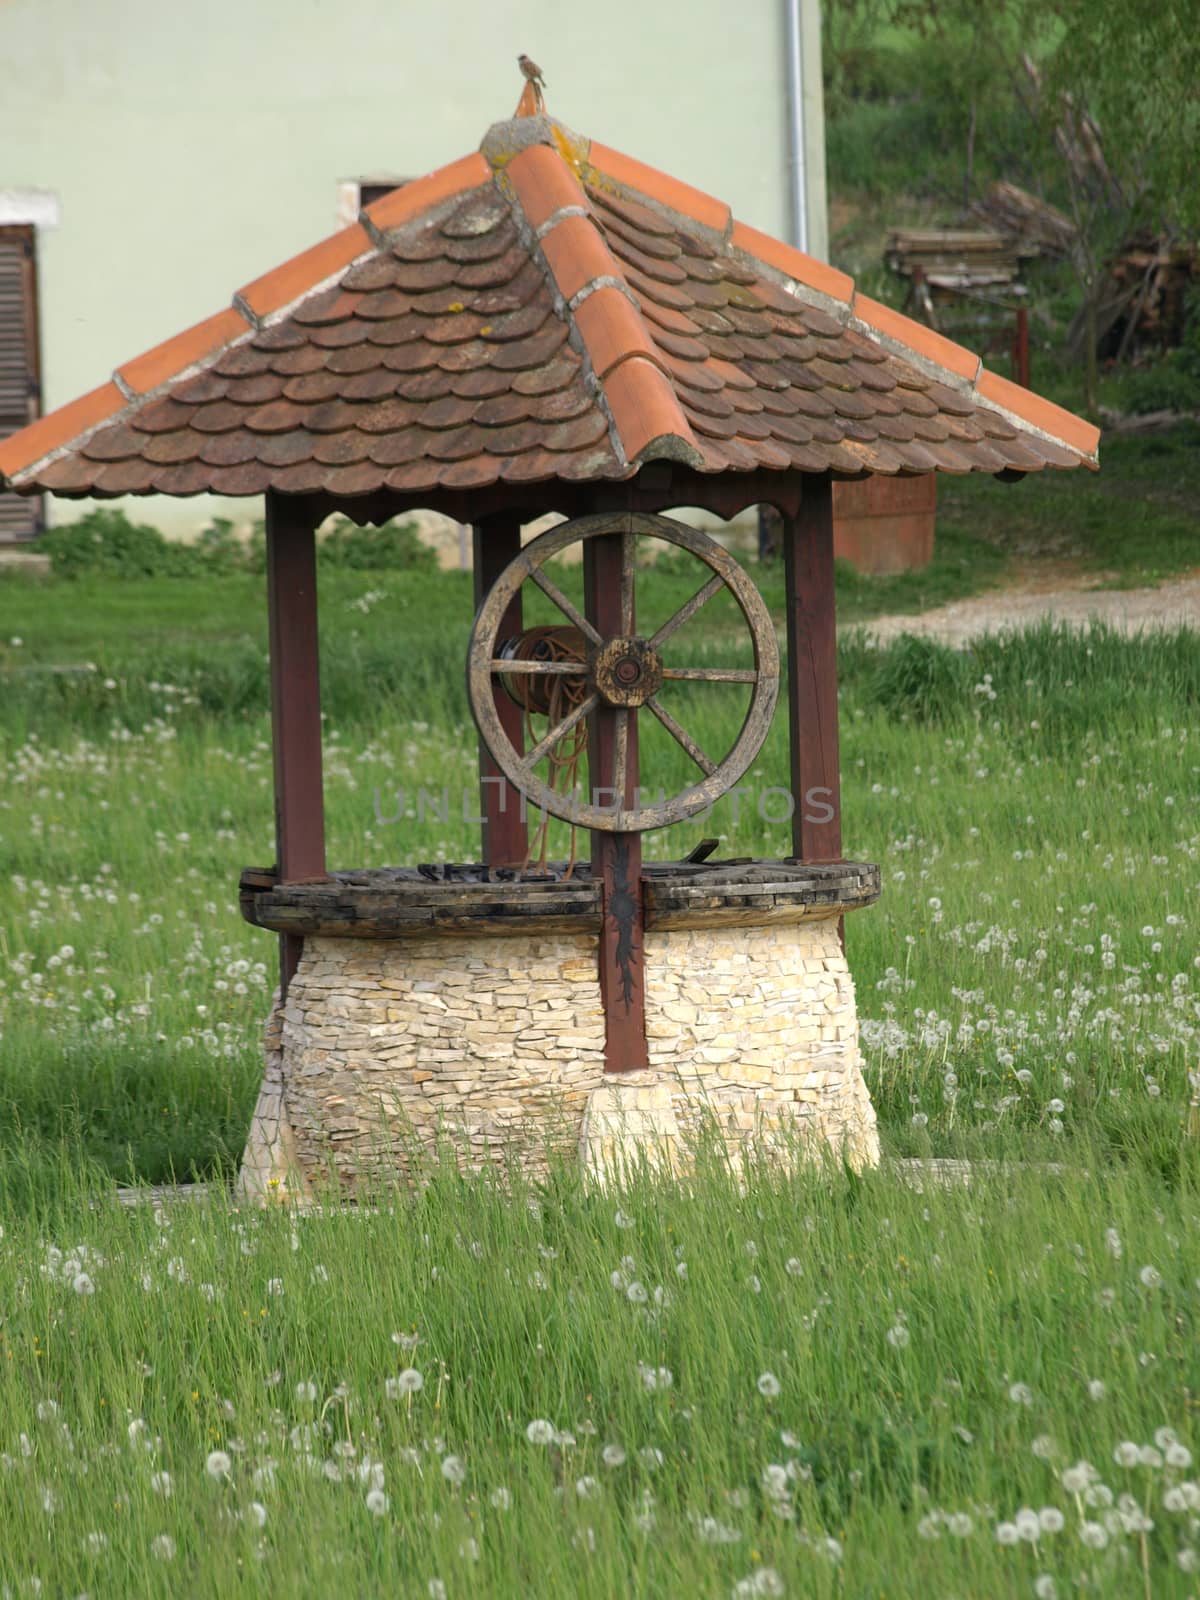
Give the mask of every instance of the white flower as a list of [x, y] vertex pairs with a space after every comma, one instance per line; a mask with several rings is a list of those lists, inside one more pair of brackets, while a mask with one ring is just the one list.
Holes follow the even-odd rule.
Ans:
[[1147, 1445], [1140, 1448], [1138, 1454], [1138, 1464], [1156, 1470], [1162, 1466], [1163, 1458], [1161, 1454], [1154, 1446]]
[[1125, 1468], [1131, 1468], [1138, 1465], [1140, 1452], [1137, 1444], [1127, 1440], [1119, 1443], [1115, 1448], [1113, 1454], [1114, 1461], [1119, 1465]]
[[1105, 1237], [1106, 1248], [1110, 1256], [1115, 1259], [1120, 1259], [1123, 1253], [1123, 1247], [1119, 1234], [1115, 1228], [1111, 1227], [1106, 1230]]
[[1044, 1573], [1037, 1576], [1034, 1583], [1034, 1593], [1037, 1600], [1056, 1600], [1057, 1590], [1053, 1577], [1049, 1574]]
[[477, 1540], [472, 1537], [468, 1537], [461, 1542], [458, 1549], [458, 1553], [461, 1559], [472, 1561], [478, 1561], [480, 1557], [480, 1548]]
[[315, 1402], [318, 1396], [318, 1392], [316, 1384], [310, 1381], [299, 1381], [295, 1387], [295, 1397], [302, 1402]]
[[1030, 1508], [1024, 1506], [1016, 1514], [1014, 1521], [1018, 1535], [1022, 1540], [1032, 1543], [1037, 1541], [1042, 1531], [1040, 1520], [1037, 1513]]
[[1149, 1288], [1156, 1288], [1161, 1286], [1163, 1281], [1161, 1273], [1153, 1265], [1145, 1265], [1139, 1271], [1139, 1279], [1143, 1286]]
[[510, 1509], [512, 1504], [512, 1497], [511, 1492], [507, 1487], [501, 1486], [493, 1490], [489, 1497], [489, 1501], [493, 1508], [500, 1511], [506, 1511]]
[[648, 1292], [641, 1283], [635, 1280], [628, 1285], [625, 1291], [626, 1297], [632, 1304], [645, 1304], [648, 1299]]
[[771, 1500], [785, 1498], [789, 1492], [789, 1480], [787, 1470], [780, 1464], [770, 1463], [762, 1470], [761, 1481], [764, 1494]]
[[1106, 1386], [1101, 1380], [1093, 1379], [1087, 1383], [1089, 1398], [1097, 1402], [1103, 1399], [1106, 1393]]
[[1033, 1393], [1029, 1386], [1018, 1381], [1009, 1386], [1008, 1397], [1013, 1403], [1027, 1406], [1031, 1406], [1033, 1402]]
[[617, 1227], [623, 1229], [631, 1229], [634, 1225], [634, 1220], [619, 1208], [614, 1215], [614, 1222]]
[[79, 1296], [91, 1296], [96, 1290], [92, 1279], [87, 1273], [81, 1271], [74, 1275], [72, 1279], [72, 1288]]
[[804, 1270], [802, 1261], [796, 1257], [790, 1257], [785, 1263], [785, 1269], [791, 1276], [802, 1276]]
[[910, 1332], [905, 1325], [898, 1323], [889, 1329], [886, 1335], [887, 1343], [894, 1348], [901, 1349], [905, 1348], [910, 1344], [911, 1338]]
[[380, 1517], [386, 1514], [390, 1503], [387, 1494], [380, 1488], [372, 1488], [367, 1493], [365, 1497], [366, 1508], [373, 1516]]
[[1200, 1553], [1190, 1547], [1183, 1547], [1177, 1552], [1176, 1561], [1181, 1570], [1188, 1573], [1195, 1573], [1200, 1571]]
[[600, 1483], [594, 1476], [586, 1475], [577, 1480], [575, 1486], [577, 1496], [581, 1499], [595, 1498], [600, 1492]]
[[395, 1382], [398, 1393], [405, 1396], [411, 1395], [419, 1392], [423, 1389], [424, 1383], [423, 1376], [419, 1370], [410, 1367], [402, 1370], [398, 1375]]
[[38, 1402], [36, 1409], [38, 1420], [44, 1421], [53, 1419], [57, 1414], [59, 1409], [58, 1404], [54, 1399], [48, 1398]]
[[447, 1600], [447, 1592], [445, 1584], [437, 1577], [429, 1579], [427, 1586], [427, 1592], [430, 1600]]
[[174, 1559], [176, 1552], [176, 1543], [168, 1534], [160, 1534], [152, 1539], [150, 1543], [150, 1551], [158, 1559], [166, 1561]]
[[1081, 1461], [1072, 1466], [1064, 1469], [1060, 1476], [1060, 1480], [1064, 1489], [1071, 1494], [1080, 1494], [1086, 1489], [1091, 1478], [1091, 1473], [1088, 1463]]
[[768, 1399], [777, 1398], [781, 1391], [781, 1382], [773, 1372], [765, 1371], [758, 1377], [756, 1386], [761, 1396]]
[[973, 1520], [966, 1512], [955, 1512], [945, 1518], [945, 1524], [949, 1532], [956, 1537], [964, 1538], [969, 1536], [973, 1531]]
[[227, 1476], [231, 1469], [231, 1458], [224, 1450], [214, 1450], [208, 1456], [206, 1462], [206, 1471], [210, 1477], [219, 1480]]
[[1049, 1460], [1056, 1452], [1056, 1446], [1051, 1436], [1043, 1434], [1038, 1436], [1032, 1441], [1031, 1448], [1032, 1453], [1040, 1459]]
[[166, 1471], [157, 1471], [151, 1475], [150, 1482], [151, 1489], [165, 1498], [170, 1498], [173, 1488], [171, 1474]]
[[93, 1531], [87, 1534], [84, 1543], [89, 1553], [97, 1555], [108, 1546], [108, 1538], [103, 1532]]
[[655, 1368], [639, 1363], [637, 1369], [645, 1388], [650, 1391], [669, 1389], [673, 1384], [673, 1375], [669, 1368], [661, 1367]]
[[545, 1446], [551, 1444], [554, 1440], [556, 1431], [551, 1423], [544, 1419], [536, 1419], [529, 1423], [526, 1429], [527, 1440], [532, 1444]]
[[1167, 1465], [1174, 1468], [1186, 1470], [1191, 1464], [1193, 1458], [1189, 1449], [1177, 1441], [1173, 1441], [1165, 1447], [1165, 1458]]
[[614, 1469], [624, 1464], [627, 1458], [624, 1448], [619, 1443], [610, 1443], [604, 1447], [601, 1453], [601, 1458], [605, 1466]]
[[1003, 1546], [1013, 1546], [1018, 1544], [1020, 1535], [1014, 1522], [1002, 1522], [995, 1528], [995, 1535], [997, 1542]]
[[1065, 1525], [1065, 1519], [1063, 1513], [1057, 1507], [1045, 1506], [1038, 1512], [1038, 1519], [1043, 1532], [1052, 1533], [1061, 1532]]
[[466, 1468], [460, 1458], [452, 1454], [447, 1454], [441, 1462], [441, 1472], [446, 1481], [455, 1485], [459, 1485], [465, 1480]]
[[252, 1524], [257, 1528], [261, 1529], [266, 1525], [268, 1513], [265, 1506], [261, 1502], [252, 1501], [247, 1508], [247, 1515]]
[[1106, 1547], [1109, 1537], [1108, 1532], [1102, 1524], [1092, 1521], [1085, 1521], [1080, 1525], [1079, 1533], [1081, 1541], [1090, 1548], [1099, 1550]]

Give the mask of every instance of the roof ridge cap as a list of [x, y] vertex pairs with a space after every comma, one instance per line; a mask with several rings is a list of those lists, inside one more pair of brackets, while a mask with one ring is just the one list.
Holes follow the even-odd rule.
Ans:
[[[512, 158], [495, 179], [508, 200], [519, 233], [552, 292], [556, 311], [567, 322], [571, 343], [585, 359], [585, 378], [610, 422], [612, 442], [625, 465], [640, 458], [651, 443], [659, 444], [657, 453], [700, 463], [701, 453], [636, 298], [628, 284], [621, 265], [608, 246], [578, 175], [578, 166], [556, 142], [533, 141]], [[644, 381], [657, 392], [652, 406], [655, 435], [647, 436], [644, 401], [624, 382], [614, 388], [609, 381], [620, 368], [642, 361], [658, 376]]]

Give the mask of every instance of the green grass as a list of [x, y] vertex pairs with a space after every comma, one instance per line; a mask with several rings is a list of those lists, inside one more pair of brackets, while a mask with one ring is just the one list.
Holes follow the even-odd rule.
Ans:
[[[1033, 1594], [1035, 1580], [1102, 1596], [1187, 1596], [1196, 1542], [1195, 1320], [1200, 1269], [1195, 1175], [1173, 1194], [1146, 1176], [1102, 1169], [981, 1175], [970, 1190], [916, 1192], [885, 1171], [853, 1181], [840, 1172], [754, 1173], [742, 1189], [704, 1160], [688, 1192], [640, 1179], [618, 1197], [584, 1191], [577, 1174], [557, 1168], [537, 1190], [434, 1172], [425, 1190], [364, 1212], [303, 1218], [211, 1208], [86, 1209], [74, 1196], [8, 1228], [0, 1249], [1, 1582], [21, 1594], [36, 1577], [46, 1593], [528, 1596]], [[1118, 1465], [1115, 1450], [1144, 1448], [1146, 1464]], [[1004, 1542], [1038, 1516], [1036, 1541]]]
[[[1194, 1468], [1167, 1465], [1168, 1429], [1195, 1454], [1198, 1153], [1182, 1130], [1200, 1032], [1194, 905], [1200, 902], [1200, 656], [1194, 635], [1069, 637], [1048, 628], [956, 653], [914, 638], [875, 650], [851, 634], [840, 649], [846, 852], [883, 864], [884, 898], [847, 921], [867, 1069], [888, 1157], [937, 1153], [986, 1158], [971, 1190], [911, 1190], [894, 1173], [757, 1172], [739, 1189], [704, 1154], [686, 1191], [638, 1177], [624, 1196], [591, 1193], [558, 1165], [538, 1188], [435, 1170], [422, 1192], [379, 1196], [378, 1209], [303, 1218], [211, 1206], [127, 1212], [112, 1205], [110, 1182], [230, 1174], [254, 1103], [275, 949], [236, 912], [237, 871], [273, 859], [264, 639], [256, 582], [213, 582], [0, 584], [3, 692], [0, 713], [0, 1592], [180, 1594], [477, 1593], [552, 1596], [1029, 1594], [1052, 1578], [1059, 1593], [1187, 1595], [1198, 1536]], [[416, 788], [469, 790], [476, 758], [460, 674], [470, 606], [464, 577], [334, 573], [322, 581], [330, 860], [340, 866], [474, 857], [475, 833], [453, 803], [445, 821], [417, 816]], [[780, 718], [739, 806], [645, 841], [661, 857], [717, 831], [731, 853], [785, 853], [786, 832], [759, 817], [754, 794], [785, 779], [787, 734]], [[715, 748], [737, 728], [739, 706], [690, 692], [678, 711]], [[718, 605], [692, 640], [699, 660], [735, 660], [739, 633]], [[692, 584], [664, 569], [642, 591], [648, 619], [676, 605]], [[646, 773], [670, 787], [689, 776], [677, 753], [647, 740]], [[1037, 1541], [1006, 1544], [1022, 1510], [1045, 1513]], [[387, 1380], [412, 1365], [424, 1380], [410, 1401], [389, 1396]], [[1157, 1452], [1132, 1469], [1113, 1461], [1126, 1442]], [[554, 1430], [548, 1446], [525, 1437], [536, 1419]]]

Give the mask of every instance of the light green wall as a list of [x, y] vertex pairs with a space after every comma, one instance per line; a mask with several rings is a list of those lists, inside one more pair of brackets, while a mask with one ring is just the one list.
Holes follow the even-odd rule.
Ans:
[[[614, 0], [598, 8], [569, 0], [462, 0], [456, 5], [383, 0], [0, 0], [0, 189], [51, 189], [61, 203], [61, 224], [39, 238], [45, 406], [57, 406], [105, 380], [116, 365], [227, 304], [233, 289], [334, 230], [337, 180], [383, 171], [415, 176], [475, 149], [489, 124], [511, 116], [522, 86], [514, 56], [523, 49], [541, 63], [547, 78], [547, 109], [562, 122], [730, 201], [737, 216], [782, 238], [788, 235], [784, 20], [781, 0]], [[167, 529], [195, 527], [215, 503], [155, 499], [130, 508]], [[238, 519], [260, 514], [257, 501], [225, 505]], [[75, 503], [62, 503], [59, 516], [78, 515]]]

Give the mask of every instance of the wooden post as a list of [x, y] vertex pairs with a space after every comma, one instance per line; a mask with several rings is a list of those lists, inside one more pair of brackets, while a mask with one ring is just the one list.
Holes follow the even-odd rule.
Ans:
[[[642, 856], [640, 833], [591, 830], [591, 873], [601, 883], [602, 913], [599, 954], [601, 995], [606, 1024], [605, 1071], [618, 1073], [648, 1066], [644, 981], [644, 916], [641, 874]], [[591, 798], [616, 802], [614, 783], [621, 718], [626, 722], [626, 780], [621, 800], [626, 807], [634, 805], [639, 781], [636, 717], [633, 712], [602, 704], [590, 719], [588, 757]], [[587, 617], [605, 639], [625, 633], [622, 615], [623, 535], [616, 533], [587, 540], [584, 545], [585, 608]]]
[[1013, 381], [1025, 388], [1030, 388], [1030, 355], [1028, 309], [1025, 305], [1016, 308], [1015, 329], [1013, 351]]
[[839, 762], [835, 603], [834, 592], [832, 481], [829, 477], [805, 474], [799, 514], [784, 518], [785, 590], [787, 612], [789, 720], [793, 806], [793, 855], [803, 861], [838, 861], [842, 855]]
[[[489, 866], [522, 866], [528, 857], [528, 832], [521, 793], [504, 778], [481, 737], [479, 741], [480, 808], [483, 862]], [[500, 513], [473, 525], [473, 562], [475, 603], [477, 611], [500, 573], [521, 551], [521, 524], [518, 516]], [[498, 717], [515, 751], [523, 752], [523, 711], [497, 683], [494, 693]], [[504, 612], [499, 640], [518, 634], [522, 628], [522, 601], [519, 589]]]
[[[266, 498], [266, 546], [276, 832], [276, 868], [281, 882], [300, 881], [326, 875], [324, 826], [317, 612], [315, 525], [311, 508], [302, 500], [268, 491]], [[285, 995], [302, 949], [301, 937], [280, 935], [281, 993]]]

